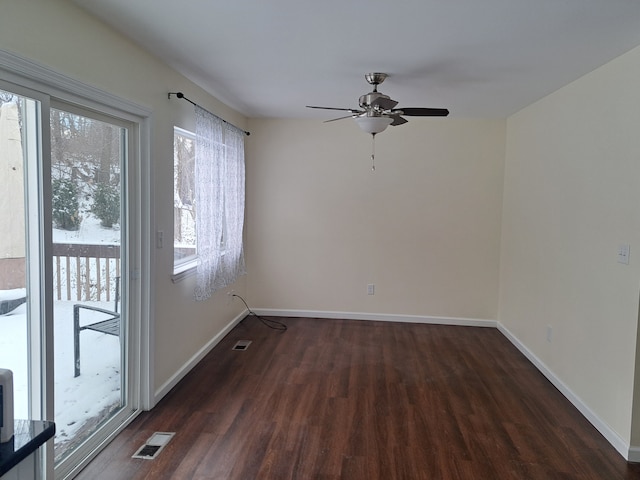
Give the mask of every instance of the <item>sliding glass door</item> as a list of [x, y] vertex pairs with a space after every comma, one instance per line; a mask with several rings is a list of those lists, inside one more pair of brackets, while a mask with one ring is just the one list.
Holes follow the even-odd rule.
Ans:
[[140, 357], [130, 338], [138, 327], [130, 322], [130, 245], [135, 244], [129, 224], [132, 217], [128, 192], [130, 167], [136, 156], [136, 124], [124, 119], [51, 99], [44, 95], [0, 82], [0, 223], [4, 231], [0, 234], [0, 367], [14, 371], [15, 418], [44, 419], [56, 421], [56, 436], [45, 457], [46, 471], [61, 479], [74, 474], [107, 438], [119, 430], [138, 408], [139, 391], [134, 387]]

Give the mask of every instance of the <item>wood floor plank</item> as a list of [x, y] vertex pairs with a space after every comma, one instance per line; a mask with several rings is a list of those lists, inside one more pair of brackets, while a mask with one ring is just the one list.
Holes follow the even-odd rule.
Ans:
[[[81, 472], [78, 479], [104, 480], [179, 479], [332, 479], [366, 480], [551, 479], [640, 479], [640, 465], [627, 463], [586, 420], [497, 329], [486, 328], [301, 318], [284, 319], [289, 328], [285, 333], [269, 329], [253, 317], [246, 318], [150, 412], [143, 413]], [[176, 431], [176, 435], [155, 460], [130, 459], [131, 455], [155, 431]], [[253, 341], [245, 352], [230, 349], [239, 340]]]

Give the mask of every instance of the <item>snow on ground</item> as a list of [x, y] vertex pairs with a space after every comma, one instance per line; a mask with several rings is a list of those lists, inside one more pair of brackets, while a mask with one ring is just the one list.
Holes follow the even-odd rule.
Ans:
[[4, 290], [0, 290], [0, 301], [7, 300], [12, 300], [26, 297], [26, 288], [18, 288], [16, 289]]
[[[54, 322], [54, 359], [56, 443], [69, 441], [84, 424], [99, 416], [106, 410], [121, 403], [120, 346], [118, 337], [85, 330], [80, 333], [80, 342], [81, 376], [74, 378], [73, 303], [56, 301], [55, 305]], [[12, 370], [14, 377], [15, 418], [28, 418], [27, 327], [27, 306], [23, 304], [11, 312], [0, 317], [0, 367]], [[113, 304], [105, 302], [90, 302], [91, 305], [109, 309]], [[99, 320], [98, 313], [90, 312], [95, 315], [94, 321]], [[83, 323], [90, 318], [83, 313]]]
[[112, 228], [105, 228], [100, 225], [100, 220], [87, 212], [83, 212], [84, 217], [79, 229], [75, 231], [62, 230], [54, 228], [52, 233], [53, 237], [53, 243], [65, 243], [98, 244], [112, 244], [116, 245], [120, 244], [120, 233], [119, 225], [116, 225]]

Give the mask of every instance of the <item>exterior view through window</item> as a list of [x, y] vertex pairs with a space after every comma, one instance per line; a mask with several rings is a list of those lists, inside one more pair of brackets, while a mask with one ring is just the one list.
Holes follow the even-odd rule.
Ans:
[[180, 271], [180, 267], [191, 266], [196, 259], [196, 238], [195, 181], [195, 134], [175, 127], [174, 132], [174, 272]]
[[127, 131], [119, 126], [52, 107], [50, 115], [51, 135], [51, 157], [54, 309], [55, 395], [56, 424], [55, 451], [56, 461], [60, 460], [86, 439], [106, 420], [124, 405], [123, 373], [124, 365], [123, 348], [125, 340], [122, 307], [124, 280], [121, 276], [121, 179]]

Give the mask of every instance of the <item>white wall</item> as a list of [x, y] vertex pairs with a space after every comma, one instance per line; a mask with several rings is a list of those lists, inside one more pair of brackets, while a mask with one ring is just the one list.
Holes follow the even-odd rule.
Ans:
[[[455, 317], [497, 319], [498, 271], [505, 132], [505, 121], [444, 118], [424, 119], [412, 118], [408, 124], [390, 128], [376, 137], [376, 173], [371, 172], [371, 137], [360, 130], [350, 119], [326, 124], [320, 120], [250, 119], [251, 136], [248, 142], [247, 199], [248, 288], [251, 305], [259, 308]], [[375, 296], [367, 296], [366, 286], [375, 283]]]
[[[244, 128], [246, 120], [177, 73], [66, 0], [4, 0], [0, 9], [0, 44], [1, 48], [51, 68], [68, 76], [151, 109], [152, 117], [150, 146], [153, 178], [152, 230], [165, 231], [166, 247], [153, 252], [152, 307], [155, 330], [155, 377], [152, 381], [155, 390], [161, 389], [211, 339], [221, 331], [244, 307], [237, 302], [230, 302], [222, 292], [205, 302], [196, 303], [193, 299], [193, 278], [176, 285], [170, 281], [173, 253], [170, 246], [173, 228], [173, 126], [194, 129], [194, 115], [192, 106], [183, 100], [166, 98], [168, 92], [183, 91], [188, 97], [229, 121]], [[245, 278], [233, 287], [241, 294], [245, 291]]]
[[[626, 443], [630, 442], [640, 277], [640, 134], [640, 96], [637, 91], [640, 74], [640, 48], [637, 48], [508, 118], [502, 237], [499, 321], [513, 334], [593, 412]], [[630, 265], [617, 264], [617, 249], [620, 244], [631, 244]], [[552, 329], [551, 343], [546, 339], [549, 325]]]

